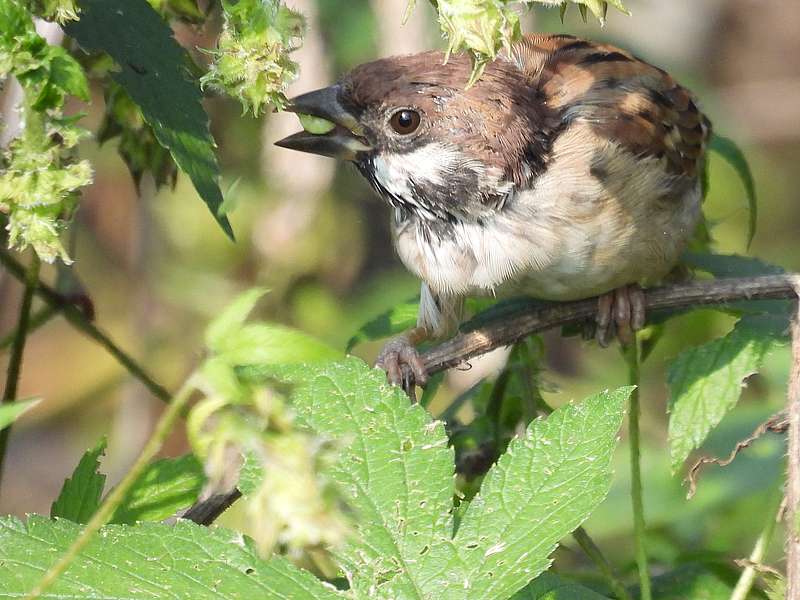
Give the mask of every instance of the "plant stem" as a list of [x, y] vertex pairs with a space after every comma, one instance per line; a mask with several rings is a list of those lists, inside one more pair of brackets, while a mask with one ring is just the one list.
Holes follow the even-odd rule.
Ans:
[[636, 560], [639, 576], [641, 592], [640, 596], [641, 600], [652, 600], [649, 570], [645, 539], [646, 532], [642, 494], [640, 442], [640, 429], [639, 425], [640, 413], [640, 385], [638, 335], [624, 350], [629, 372], [629, 384], [636, 386], [630, 397], [629, 420], [629, 431], [632, 509], [634, 520], [634, 529]]
[[[45, 306], [30, 317], [28, 325], [28, 335], [46, 323], [56, 314], [56, 310], [49, 306]], [[8, 347], [12, 345], [17, 336], [18, 329], [15, 329], [1, 339], [0, 337], [0, 350], [4, 350]]]
[[[788, 439], [788, 459], [786, 485], [787, 508], [786, 523], [787, 598], [800, 598], [800, 301], [796, 307], [796, 313], [792, 323], [792, 363], [788, 386], [787, 407], [789, 420]], [[796, 294], [800, 299], [800, 276], [793, 281]]]
[[599, 548], [583, 527], [579, 527], [572, 534], [575, 540], [584, 552], [598, 568], [612, 591], [619, 600], [632, 600], [632, 598], [614, 572], [612, 567]]
[[[170, 402], [171, 395], [166, 389], [155, 381], [136, 360], [126, 353], [106, 334], [101, 330], [80, 310], [72, 304], [65, 302], [62, 296], [54, 288], [39, 280], [34, 292], [53, 309], [62, 313], [69, 323], [106, 349], [131, 375], [137, 379], [156, 397], [165, 402]], [[5, 250], [0, 249], [0, 261], [6, 268], [11, 275], [20, 280], [24, 280], [26, 269]]]
[[[40, 260], [34, 251], [25, 275], [25, 287], [22, 298], [8, 366], [6, 382], [2, 399], [3, 404], [16, 401], [23, 356], [30, 324], [30, 315], [34, 292], [37, 284], [40, 267]], [[11, 428], [11, 424], [0, 431], [0, 482], [2, 477], [6, 451]]]
[[768, 520], [759, 536], [749, 557], [749, 563], [742, 572], [729, 600], [746, 600], [749, 594], [755, 579], [758, 565], [762, 562], [773, 537], [780, 514], [783, 495], [782, 486], [777, 486], [771, 495], [769, 502]]
[[37, 585], [26, 597], [27, 600], [37, 598], [56, 581], [59, 576], [66, 570], [101, 527], [107, 523], [130, 489], [161, 448], [163, 443], [176, 421], [182, 413], [194, 389], [192, 384], [193, 378], [189, 377], [169, 403], [159, 420], [153, 433], [134, 464], [119, 484], [108, 494], [99, 508], [76, 539], [54, 565], [49, 568]]

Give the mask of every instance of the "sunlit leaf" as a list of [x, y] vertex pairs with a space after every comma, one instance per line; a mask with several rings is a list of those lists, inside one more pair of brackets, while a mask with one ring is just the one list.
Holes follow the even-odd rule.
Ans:
[[683, 351], [670, 366], [668, 371], [669, 401], [669, 444], [673, 472], [677, 471], [691, 452], [702, 444], [708, 434], [738, 401], [745, 379], [758, 371], [766, 355], [785, 331], [786, 321], [778, 317], [765, 315], [744, 317], [727, 335], [700, 346]]
[[[220, 527], [208, 528], [186, 521], [180, 521], [174, 526], [150, 523], [134, 526], [108, 525], [98, 533], [43, 598], [103, 598], [117, 600], [131, 600], [135, 598], [171, 598], [185, 600], [233, 600], [254, 599], [275, 600], [298, 599], [329, 600], [344, 597], [330, 587], [278, 556], [265, 562], [256, 553], [251, 542], [241, 534]], [[80, 526], [65, 520], [51, 520], [33, 514], [24, 522], [15, 517], [0, 518], [0, 597], [21, 598], [34, 587], [55, 558], [64, 552], [80, 532]]]
[[51, 516], [64, 518], [77, 523], [87, 523], [99, 506], [107, 475], [99, 472], [99, 458], [104, 455], [108, 441], [103, 437], [93, 449], [87, 450], [80, 460], [73, 473], [72, 477], [65, 481], [58, 497], [51, 507]]
[[40, 397], [35, 399], [19, 400], [12, 403], [8, 403], [0, 406], [0, 429], [7, 427], [23, 414], [41, 401]]
[[348, 340], [346, 350], [350, 351], [357, 345], [366, 341], [384, 339], [399, 334], [416, 326], [419, 307], [417, 300], [397, 305], [362, 325], [352, 337]]
[[180, 510], [188, 507], [196, 501], [205, 481], [203, 466], [193, 455], [188, 454], [180, 457], [158, 460], [149, 465], [135, 482], [114, 513], [111, 522], [116, 523], [132, 524], [141, 521], [160, 521], [174, 515]]

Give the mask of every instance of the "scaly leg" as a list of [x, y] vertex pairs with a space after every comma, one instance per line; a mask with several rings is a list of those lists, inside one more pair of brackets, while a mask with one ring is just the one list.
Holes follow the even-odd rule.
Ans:
[[644, 292], [638, 284], [634, 284], [618, 288], [598, 297], [598, 306], [596, 338], [600, 346], [607, 347], [615, 334], [623, 345], [629, 345], [634, 340], [634, 332], [643, 328], [645, 324], [645, 301]]
[[430, 337], [425, 327], [417, 327], [390, 340], [385, 344], [376, 361], [376, 366], [386, 371], [387, 379], [391, 384], [402, 386], [408, 395], [413, 398], [414, 387], [418, 385], [423, 386], [427, 383], [428, 375], [417, 349], [416, 345], [425, 341]]

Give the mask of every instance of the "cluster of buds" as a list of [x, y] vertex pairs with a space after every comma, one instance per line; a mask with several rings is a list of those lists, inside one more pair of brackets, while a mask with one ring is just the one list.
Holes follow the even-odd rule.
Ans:
[[201, 80], [202, 85], [208, 85], [238, 99], [245, 109], [257, 116], [270, 104], [281, 110], [286, 103], [284, 90], [297, 76], [298, 66], [290, 57], [290, 53], [300, 46], [305, 29], [305, 22], [301, 14], [288, 8], [279, 0], [240, 0], [236, 2], [223, 0], [224, 25], [215, 50], [208, 51], [215, 57], [209, 71]]
[[[569, 5], [576, 3], [585, 21], [589, 10], [604, 24], [609, 4], [623, 12], [628, 13], [620, 0], [437, 0], [432, 2], [437, 9], [441, 30], [448, 42], [447, 55], [456, 52], [466, 52], [471, 55], [473, 62], [473, 70], [467, 86], [471, 86], [481, 75], [486, 65], [496, 57], [498, 52], [509, 47], [521, 35], [518, 9], [534, 3], [552, 7], [560, 7], [562, 19]], [[407, 16], [414, 6], [416, 0], [410, 0], [406, 13]]]
[[[0, 78], [14, 76], [22, 87], [23, 97], [20, 108], [21, 132], [0, 154], [0, 212], [5, 215], [9, 246], [21, 250], [31, 246], [43, 261], [52, 262], [57, 258], [70, 262], [60, 240], [60, 233], [70, 219], [77, 202], [80, 189], [92, 182], [92, 171], [89, 163], [76, 158], [75, 146], [88, 133], [76, 125], [77, 117], [64, 117], [63, 108], [67, 96], [72, 95], [88, 102], [89, 96], [88, 85], [81, 66], [63, 48], [49, 45], [35, 30], [30, 12], [17, 2], [3, 2], [0, 7]], [[64, 18], [75, 14], [71, 2], [36, 2], [38, 8], [55, 18]]]

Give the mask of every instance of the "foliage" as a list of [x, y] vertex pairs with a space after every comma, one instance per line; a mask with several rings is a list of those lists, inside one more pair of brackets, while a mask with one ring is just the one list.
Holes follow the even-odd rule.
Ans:
[[89, 99], [88, 85], [82, 70], [75, 59], [62, 48], [51, 46], [35, 32], [31, 15], [15, 0], [3, 0], [0, 4], [0, 78], [13, 75], [23, 88], [22, 115], [26, 126], [0, 155], [0, 212], [8, 214], [9, 246], [22, 250], [31, 245], [42, 260], [51, 262], [57, 258], [71, 262], [58, 237], [68, 222], [77, 203], [79, 190], [92, 182], [92, 172], [88, 161], [76, 159], [74, 148], [87, 133], [76, 125], [76, 119], [62, 114], [66, 97], [72, 94], [85, 101]]
[[[152, 461], [128, 488], [106, 491], [100, 460], [106, 451], [104, 439], [84, 454], [53, 504], [50, 517], [0, 518], [0, 595], [19, 598], [32, 589], [58, 556], [73, 562], [46, 597], [130, 597], [167, 595], [182, 598], [477, 598], [564, 600], [647, 595], [622, 584], [580, 535], [576, 538], [603, 575], [601, 582], [565, 559], [564, 576], [549, 571], [556, 547], [604, 501], [612, 481], [612, 457], [632, 387], [602, 392], [551, 411], [543, 394], [543, 341], [537, 337], [516, 343], [499, 375], [482, 380], [447, 406], [437, 405], [440, 374], [415, 406], [377, 370], [310, 335], [284, 325], [247, 320], [265, 291], [253, 288], [215, 316], [205, 333], [205, 352], [185, 385], [196, 400], [185, 421], [192, 454]], [[0, 205], [11, 248], [32, 247], [43, 260], [71, 262], [59, 238], [76, 208], [81, 189], [93, 181], [91, 166], [77, 156], [76, 146], [88, 133], [76, 126], [82, 115], [64, 112], [69, 99], [90, 100], [87, 73], [105, 98], [105, 115], [96, 136], [101, 143], [113, 138], [136, 183], [148, 172], [158, 185], [175, 184], [179, 170], [186, 173], [222, 228], [232, 236], [219, 183], [220, 170], [202, 99], [203, 87], [228, 94], [254, 115], [285, 106], [284, 90], [298, 72], [290, 54], [302, 42], [305, 20], [278, 0], [221, 0], [222, 30], [206, 70], [174, 38], [170, 18], [205, 26], [211, 4], [189, 0], [0, 0], [0, 76], [14, 76], [23, 87], [22, 128], [0, 158]], [[788, 302], [733, 303], [723, 311], [740, 319], [725, 336], [682, 349], [669, 368], [669, 446], [673, 473], [698, 447], [710, 445], [721, 420], [736, 406], [743, 386], [785, 338]], [[585, 21], [590, 11], [603, 23], [609, 6], [627, 12], [620, 0], [439, 0], [434, 3], [450, 53], [467, 51], [474, 62], [471, 85], [487, 64], [521, 35], [518, 8], [541, 4], [562, 9], [575, 4]], [[646, 536], [664, 568], [652, 581], [655, 598], [728, 598], [738, 572], [729, 565], [670, 551], [655, 529]], [[224, 528], [206, 529], [174, 517], [202, 497], [231, 492], [237, 485], [243, 495], [246, 534]], [[687, 254], [684, 263], [705, 276], [724, 277], [781, 272], [778, 268], [752, 258], [705, 253]], [[346, 348], [399, 333], [416, 324], [417, 301], [398, 303], [357, 329]], [[755, 183], [743, 154], [731, 140], [715, 135], [711, 146], [738, 172], [750, 207], [748, 242], [752, 240], [757, 218]], [[467, 307], [478, 314], [462, 327], [469, 329], [532, 305], [484, 299]], [[81, 48], [50, 46], [34, 31], [32, 15], [58, 21]], [[81, 553], [69, 548], [88, 521], [111, 505], [106, 524]], [[0, 407], [0, 429], [9, 425], [37, 401], [22, 401]], [[652, 338], [641, 340], [646, 358], [667, 326], [659, 320]], [[303, 117], [305, 127], [321, 133], [331, 125]], [[780, 595], [783, 578], [773, 577], [771, 595]]]
[[201, 80], [203, 84], [212, 86], [239, 100], [245, 109], [258, 116], [269, 103], [280, 109], [286, 105], [284, 90], [297, 76], [298, 65], [289, 58], [289, 53], [298, 48], [306, 26], [301, 14], [290, 9], [279, 0], [222, 0], [225, 21], [216, 48], [212, 53], [214, 60], [210, 70]]
[[[219, 169], [214, 151], [215, 144], [208, 127], [208, 119], [202, 106], [199, 85], [187, 78], [186, 65], [188, 58], [184, 49], [176, 43], [168, 26], [144, 0], [81, 0], [81, 20], [67, 24], [66, 30], [86, 51], [102, 51], [109, 54], [118, 68], [112, 75], [113, 80], [120, 85], [141, 110], [159, 143], [170, 152], [178, 167], [189, 176], [201, 197], [226, 233], [232, 237], [232, 231], [226, 217], [220, 211], [223, 201], [218, 182]], [[142, 44], [141, 39], [148, 39], [148, 44]]]
[[20, 416], [42, 401], [38, 399], [19, 400], [11, 404], [7, 404], [0, 406], [0, 430], [15, 422]]
[[743, 319], [725, 336], [698, 347], [685, 350], [671, 365], [668, 376], [670, 395], [669, 409], [670, 413], [669, 434], [673, 473], [678, 470], [691, 451], [700, 446], [708, 434], [737, 402], [745, 379], [758, 371], [766, 354], [784, 334], [787, 320], [771, 316], [752, 316]]
[[104, 436], [94, 448], [87, 450], [80, 460], [73, 473], [72, 477], [65, 480], [60, 493], [58, 497], [52, 505], [50, 516], [54, 518], [62, 518], [78, 523], [85, 524], [99, 506], [106, 478], [104, 474], [99, 472], [99, 458], [106, 453], [107, 440]]

